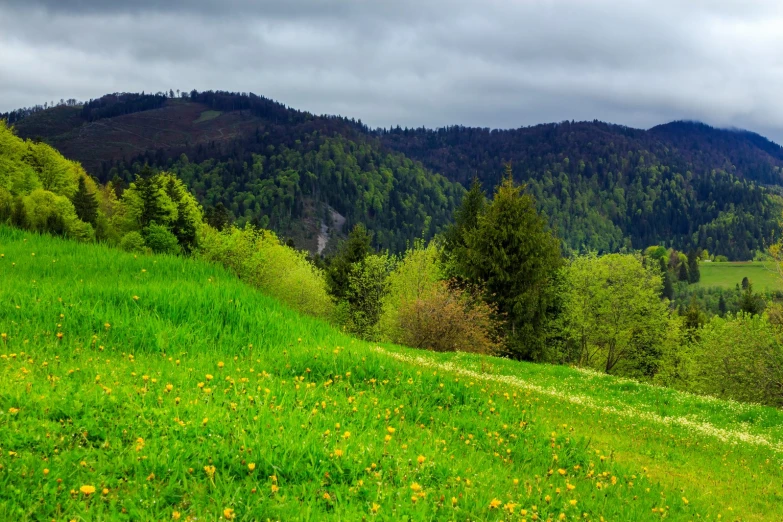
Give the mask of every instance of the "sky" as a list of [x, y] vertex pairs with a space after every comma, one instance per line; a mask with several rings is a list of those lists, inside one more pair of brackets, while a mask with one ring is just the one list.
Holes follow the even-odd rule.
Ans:
[[261, 94], [301, 110], [359, 118], [372, 127], [461, 125], [510, 128], [563, 120], [600, 120], [643, 128], [677, 119], [700, 120], [715, 126], [745, 128], [783, 142], [783, 1], [717, 0], [339, 0], [224, 0], [219, 2], [203, 0], [2, 0], [0, 7], [0, 111], [71, 98], [84, 100], [115, 92], [221, 89]]

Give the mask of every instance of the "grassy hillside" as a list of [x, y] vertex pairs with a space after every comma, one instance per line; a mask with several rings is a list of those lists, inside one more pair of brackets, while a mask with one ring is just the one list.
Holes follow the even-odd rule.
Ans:
[[746, 277], [752, 282], [755, 291], [768, 291], [783, 290], [780, 278], [773, 265], [763, 262], [732, 262], [728, 263], [700, 263], [700, 270], [701, 278], [698, 285], [702, 287], [718, 287], [732, 289]]
[[779, 520], [783, 515], [783, 412], [768, 408], [717, 401], [571, 369], [473, 356], [428, 353], [355, 341], [317, 320], [301, 317], [239, 282], [226, 271], [198, 261], [164, 256], [140, 256], [0, 228], [0, 520], [217, 520], [328, 520], [654, 520]]

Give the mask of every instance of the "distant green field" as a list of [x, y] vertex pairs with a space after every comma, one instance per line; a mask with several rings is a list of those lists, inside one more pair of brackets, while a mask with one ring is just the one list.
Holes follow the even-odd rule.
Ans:
[[218, 117], [222, 114], [222, 111], [208, 110], [207, 111], [203, 111], [198, 119], [194, 120], [196, 124], [208, 121]]
[[712, 287], [733, 288], [742, 281], [743, 277], [747, 277], [752, 283], [755, 291], [783, 290], [783, 285], [773, 265], [765, 262], [732, 262], [730, 263], [704, 263], [700, 264], [701, 279], [698, 284], [702, 287]]

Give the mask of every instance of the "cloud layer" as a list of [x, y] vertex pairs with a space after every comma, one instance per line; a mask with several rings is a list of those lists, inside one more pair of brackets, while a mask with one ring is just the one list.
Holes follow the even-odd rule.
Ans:
[[373, 126], [433, 126], [459, 124], [506, 128], [567, 119], [598, 119], [645, 128], [674, 119], [698, 119], [715, 125], [750, 128], [783, 143], [783, 32], [783, 6], [779, 1], [677, 0], [534, 0], [521, 2], [509, 0], [349, 0], [335, 1], [203, 0], [137, 1], [89, 0], [6, 0], [0, 8], [0, 111], [66, 98], [86, 99], [117, 91], [215, 89], [256, 92], [303, 110], [356, 117]]

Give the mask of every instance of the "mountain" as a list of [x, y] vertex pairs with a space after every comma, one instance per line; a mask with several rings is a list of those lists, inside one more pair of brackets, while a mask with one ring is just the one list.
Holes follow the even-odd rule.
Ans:
[[193, 91], [176, 98], [160, 94], [115, 94], [82, 104], [16, 111], [6, 116], [22, 137], [44, 139], [101, 180], [131, 180], [145, 162], [177, 172], [207, 209], [223, 204], [239, 223], [252, 222], [275, 229], [309, 250], [321, 250], [330, 238], [339, 237], [355, 223], [364, 222], [374, 231], [376, 247], [399, 250], [416, 237], [430, 237], [443, 229], [471, 179], [476, 176], [488, 192], [501, 180], [506, 162], [512, 164], [515, 179], [526, 184], [568, 250], [614, 251], [663, 243], [683, 250], [698, 247], [736, 259], [749, 259], [779, 231], [783, 159], [781, 147], [751, 132], [717, 129], [695, 122], [674, 122], [645, 130], [598, 122], [566, 122], [503, 130], [455, 126], [436, 129], [370, 129], [359, 121], [333, 116], [316, 116], [252, 94]]

